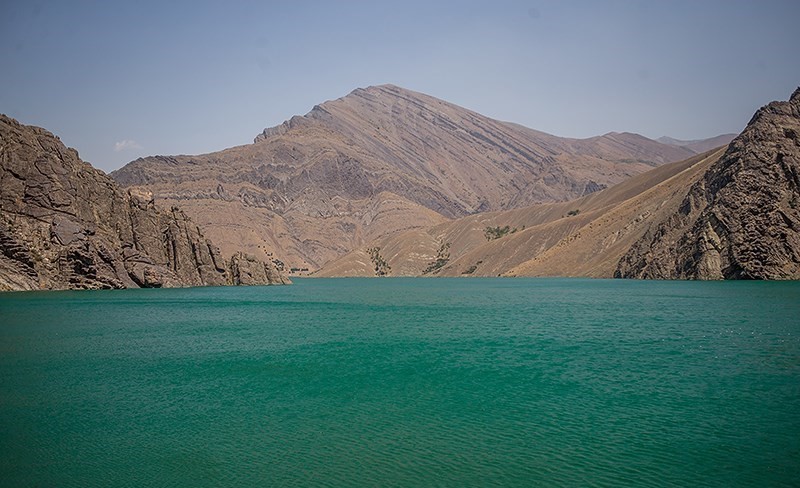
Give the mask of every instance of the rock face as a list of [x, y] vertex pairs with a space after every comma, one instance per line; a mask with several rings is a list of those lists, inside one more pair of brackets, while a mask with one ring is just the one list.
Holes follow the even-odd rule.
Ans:
[[314, 269], [370, 241], [403, 231], [424, 228], [474, 213], [519, 208], [535, 203], [569, 200], [604, 188], [664, 163], [685, 159], [695, 153], [689, 149], [663, 144], [636, 134], [612, 133], [587, 139], [560, 138], [513, 124], [497, 121], [430, 96], [389, 85], [357, 89], [345, 97], [318, 105], [304, 116], [297, 116], [256, 136], [255, 143], [201, 156], [163, 156], [138, 159], [111, 175], [124, 186], [144, 188], [153, 192], [157, 203], [167, 206], [178, 203], [220, 246], [225, 257], [239, 249], [265, 260], [273, 253], [285, 257], [289, 266]]
[[252, 256], [239, 252], [231, 258], [229, 269], [232, 284], [237, 285], [256, 285], [266, 283], [275, 283], [286, 284], [288, 281], [282, 275], [273, 263], [265, 263]]
[[[229, 266], [213, 243], [205, 238], [197, 226], [180, 209], [157, 210], [150, 194], [139, 190], [124, 191], [109, 177], [80, 160], [76, 151], [63, 145], [59, 139], [44, 129], [22, 125], [0, 114], [0, 290], [67, 289], [91, 289], [220, 285], [232, 284], [236, 266]], [[281, 283], [281, 278], [274, 268], [271, 273], [260, 273], [246, 284]]]
[[703, 178], [693, 185], [678, 209], [652, 233], [645, 236], [633, 246], [620, 263], [616, 275], [622, 277], [675, 279], [800, 279], [800, 87], [787, 102], [773, 102], [758, 111], [740, 136], [731, 143], [723, 157], [707, 171]]

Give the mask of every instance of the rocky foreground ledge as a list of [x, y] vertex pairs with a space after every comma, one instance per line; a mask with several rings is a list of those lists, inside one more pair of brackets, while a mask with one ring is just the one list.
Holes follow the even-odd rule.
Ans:
[[75, 150], [67, 147], [56, 136], [41, 128], [24, 125], [0, 113], [0, 290], [73, 289], [113, 289], [120, 288], [284, 284], [289, 283], [273, 262], [266, 263], [240, 253], [227, 260], [222, 257], [218, 249], [180, 209], [173, 207], [168, 211], [158, 210], [148, 193], [124, 190], [108, 176], [81, 160]]

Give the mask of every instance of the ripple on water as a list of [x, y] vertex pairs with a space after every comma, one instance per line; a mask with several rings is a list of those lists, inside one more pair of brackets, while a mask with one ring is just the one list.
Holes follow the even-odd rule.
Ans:
[[222, 486], [258, 485], [291, 486], [581, 486], [798, 486], [800, 477], [800, 286], [794, 283], [690, 283], [587, 280], [470, 279], [324, 280], [298, 280], [296, 286], [0, 295], [0, 471], [10, 485], [100, 486], [117, 485]]

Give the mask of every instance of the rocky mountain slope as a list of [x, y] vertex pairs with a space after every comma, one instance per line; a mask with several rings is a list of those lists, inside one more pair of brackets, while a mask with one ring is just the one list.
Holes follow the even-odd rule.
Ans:
[[689, 149], [660, 143], [632, 133], [612, 133], [588, 139], [566, 139], [492, 119], [426, 95], [390, 85], [357, 89], [345, 97], [318, 105], [305, 116], [297, 116], [256, 136], [255, 143], [201, 156], [152, 157], [140, 159], [111, 174], [122, 185], [153, 192], [156, 202], [166, 207], [178, 203], [220, 246], [224, 256], [239, 248], [268, 259], [271, 252], [285, 256], [291, 267], [314, 269], [366, 243], [407, 230], [421, 229], [473, 213], [518, 208], [535, 203], [567, 200], [597, 191], [667, 162], [680, 160], [695, 154]]
[[156, 209], [150, 193], [124, 190], [109, 177], [80, 160], [76, 151], [64, 146], [58, 138], [44, 129], [24, 125], [0, 114], [0, 290], [81, 289], [283, 283], [284, 279], [272, 263], [266, 264], [239, 253], [229, 262], [221, 256], [218, 249], [181, 210], [174, 207], [164, 210]]
[[[567, 202], [548, 203], [507, 211], [481, 213], [428, 228], [381, 239], [328, 264], [318, 272], [318, 276], [374, 276], [374, 264], [367, 249], [375, 249], [386, 262], [392, 276], [499, 276], [523, 265], [527, 268], [513, 274], [545, 276], [612, 276], [619, 258], [644, 233], [651, 214], [683, 197], [687, 183], [721, 154], [720, 150], [713, 153], [701, 155], [679, 162], [666, 164], [607, 189]], [[578, 242], [587, 249], [560, 254], [554, 259], [547, 257]], [[609, 256], [609, 247], [615, 247], [616, 260]]]
[[671, 279], [679, 278], [708, 279], [800, 279], [800, 87], [787, 102], [773, 102], [758, 111], [740, 136], [731, 143], [726, 152], [690, 189], [678, 208], [632, 246], [620, 263], [616, 275], [623, 277]]
[[745, 130], [729, 146], [657, 168], [615, 186], [572, 201], [538, 205], [509, 211], [483, 213], [376, 241], [326, 265], [318, 276], [375, 276], [378, 265], [387, 275], [460, 276], [567, 276], [714, 279], [723, 278], [800, 279], [800, 198], [798, 194], [800, 89], [786, 102], [774, 102], [758, 111]]

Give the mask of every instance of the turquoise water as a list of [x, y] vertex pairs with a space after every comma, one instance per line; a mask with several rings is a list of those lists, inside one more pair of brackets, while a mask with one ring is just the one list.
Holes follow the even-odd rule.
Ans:
[[302, 279], [290, 287], [214, 288], [0, 294], [0, 485], [5, 486], [668, 486], [800, 486], [800, 283], [728, 282], [652, 282], [558, 279]]

